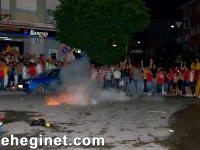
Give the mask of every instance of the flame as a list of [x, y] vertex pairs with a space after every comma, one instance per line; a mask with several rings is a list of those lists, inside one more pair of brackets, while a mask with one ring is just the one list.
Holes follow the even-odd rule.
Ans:
[[56, 105], [54, 106], [62, 104], [77, 105], [87, 105], [90, 101], [89, 93], [86, 87], [86, 86], [81, 85], [77, 85], [75, 86], [71, 86], [66, 89], [68, 90], [65, 90], [57, 95], [58, 96], [52, 96], [46, 97], [46, 104], [49, 105]]
[[49, 98], [46, 98], [46, 104], [49, 105], [60, 105], [60, 102], [59, 102], [55, 100], [51, 97], [47, 97]]

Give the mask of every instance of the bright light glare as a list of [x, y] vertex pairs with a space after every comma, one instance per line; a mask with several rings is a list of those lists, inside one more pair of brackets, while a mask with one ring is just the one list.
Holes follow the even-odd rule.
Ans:
[[174, 25], [171, 25], [171, 28], [174, 28]]

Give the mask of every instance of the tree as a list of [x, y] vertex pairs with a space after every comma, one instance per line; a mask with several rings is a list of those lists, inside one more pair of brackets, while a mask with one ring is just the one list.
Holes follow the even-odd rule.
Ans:
[[[57, 38], [60, 42], [68, 45], [74, 48], [79, 48], [83, 50], [81, 51], [86, 51], [92, 60], [99, 63], [113, 63], [118, 62], [121, 58], [125, 56], [125, 44], [130, 43], [131, 35], [133, 33], [141, 32], [148, 27], [150, 21], [150, 17], [148, 13], [149, 9], [145, 6], [145, 2], [141, 0], [60, 0], [61, 4], [56, 8], [54, 15], [56, 23], [57, 33]], [[116, 42], [117, 47], [113, 47], [113, 42]]]

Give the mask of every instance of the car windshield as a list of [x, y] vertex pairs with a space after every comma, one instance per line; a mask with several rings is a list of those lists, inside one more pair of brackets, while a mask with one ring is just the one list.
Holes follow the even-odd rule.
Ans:
[[39, 77], [45, 77], [49, 75], [53, 70], [48, 70], [44, 72], [40, 74], [39, 73]]

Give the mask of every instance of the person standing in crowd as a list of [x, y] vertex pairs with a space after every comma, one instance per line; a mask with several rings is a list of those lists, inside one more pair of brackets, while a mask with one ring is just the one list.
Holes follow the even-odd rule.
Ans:
[[43, 71], [42, 70], [42, 66], [40, 62], [40, 60], [38, 60], [36, 67], [36, 73], [37, 75], [42, 73]]
[[162, 90], [164, 83], [164, 77], [163, 70], [161, 69], [158, 74], [157, 82], [158, 86], [158, 94], [161, 95], [162, 94]]
[[195, 72], [191, 67], [190, 75], [190, 79], [189, 83], [190, 89], [190, 95], [192, 98], [195, 94]]
[[164, 95], [167, 96], [168, 94], [168, 85], [169, 79], [167, 73], [167, 71], [164, 71]]
[[111, 88], [112, 80], [112, 72], [110, 66], [108, 66], [106, 71], [105, 72], [105, 87], [106, 89], [110, 89]]
[[131, 94], [127, 92], [129, 92], [128, 89], [129, 91], [130, 77], [130, 71], [129, 66], [130, 65], [126, 64], [123, 70], [124, 80], [123, 78], [124, 84], [124, 92], [128, 95], [129, 95]]
[[19, 62], [18, 65], [19, 70], [18, 75], [18, 84], [22, 79], [22, 73], [23, 63], [21, 62]]
[[91, 78], [92, 80], [96, 80], [97, 78], [97, 74], [98, 76], [97, 70], [95, 66], [93, 66], [91, 70]]
[[40, 64], [42, 65], [42, 72], [46, 71], [45, 63]]
[[24, 63], [22, 70], [22, 77], [23, 79], [27, 79], [28, 75], [28, 72], [27, 65]]
[[102, 89], [103, 88], [104, 80], [105, 72], [103, 68], [103, 67], [102, 65], [98, 71], [98, 87]]
[[[46, 63], [45, 68], [46, 66], [46, 70], [55, 69], [57, 67], [55, 67], [53, 62], [53, 58], [50, 58]], [[42, 61], [41, 60], [41, 62], [42, 62]]]
[[4, 68], [3, 61], [4, 60], [0, 59], [0, 90], [4, 91]]
[[137, 94], [142, 94], [143, 92], [143, 85], [144, 77], [143, 68], [140, 68], [140, 69], [137, 75], [137, 80], [138, 78], [137, 83]]
[[147, 94], [148, 90], [147, 89], [147, 75], [148, 71], [147, 66], [143, 67], [143, 60], [141, 60], [141, 66], [143, 70], [144, 76], [144, 92], [143, 90], [144, 94]]
[[182, 74], [182, 71], [178, 71], [176, 74], [176, 79], [177, 83], [176, 81], [177, 85], [177, 91], [176, 95], [179, 97], [182, 97], [182, 91], [183, 87], [182, 89], [183, 85], [183, 82], [184, 78]]
[[189, 96], [190, 92], [189, 84], [190, 74], [190, 70], [189, 72], [188, 67], [185, 67], [185, 70], [183, 74], [184, 78], [184, 84], [186, 95], [184, 96]]
[[19, 62], [23, 63], [24, 61], [24, 55], [22, 54], [20, 54], [19, 58]]
[[27, 52], [24, 59], [25, 61], [29, 61], [29, 56], [30, 56]]
[[15, 66], [11, 63], [10, 62], [9, 71], [9, 75], [10, 87], [11, 92], [12, 91], [15, 84]]
[[39, 57], [41, 64], [43, 63], [46, 63], [44, 54], [40, 54], [40, 59]]
[[29, 62], [33, 64], [34, 62], [35, 64], [35, 60], [33, 56], [33, 55], [30, 55], [30, 57]]
[[137, 91], [138, 75], [139, 71], [139, 66], [137, 66], [134, 70], [133, 74], [134, 86], [134, 91], [133, 91], [135, 95]]
[[5, 59], [6, 60], [6, 64], [9, 64], [10, 56], [9, 52], [8, 54], [7, 52]]
[[4, 90], [6, 90], [8, 85], [8, 77], [9, 69], [8, 64], [7, 66], [5, 59], [4, 61], [4, 70], [3, 68], [4, 76]]
[[151, 70], [153, 75], [152, 80], [152, 93], [155, 94], [156, 94], [157, 90], [157, 82], [156, 84], [157, 78], [156, 80], [157, 69], [155, 64], [153, 64], [153, 66]]
[[16, 64], [14, 70], [15, 68], [14, 73], [14, 80], [15, 78], [14, 85], [14, 89], [17, 90], [18, 88], [18, 79], [19, 69], [18, 64]]
[[170, 92], [170, 96], [173, 96], [174, 95], [173, 91], [174, 93], [174, 72], [172, 68], [171, 69], [170, 67], [168, 76], [169, 80], [169, 84]]
[[121, 77], [120, 67], [118, 66], [117, 65], [116, 69], [113, 74], [113, 82], [115, 89], [119, 90], [119, 86]]
[[152, 95], [152, 79], [153, 75], [151, 69], [149, 69], [147, 73], [147, 83], [148, 91], [148, 95]]
[[132, 66], [130, 73], [131, 82], [130, 83], [130, 93], [131, 95], [134, 94], [135, 90], [134, 75], [134, 70], [137, 70]]
[[36, 73], [36, 67], [34, 63], [30, 63], [30, 77], [34, 77]]

